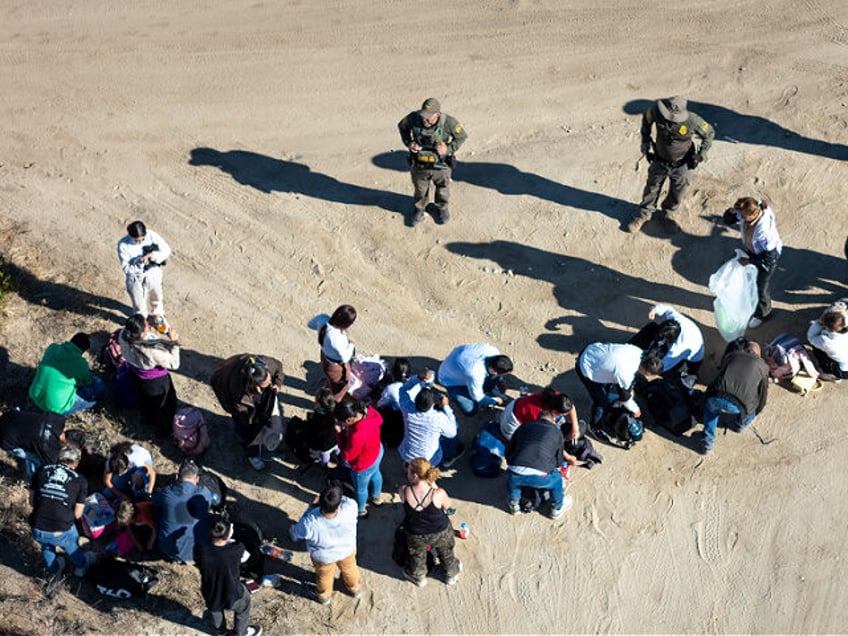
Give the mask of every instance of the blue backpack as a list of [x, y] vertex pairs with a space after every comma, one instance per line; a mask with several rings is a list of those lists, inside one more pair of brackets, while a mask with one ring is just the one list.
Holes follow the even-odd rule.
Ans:
[[499, 434], [499, 427], [497, 421], [489, 421], [483, 425], [475, 438], [471, 459], [472, 470], [476, 476], [484, 478], [495, 478], [500, 474], [502, 462], [505, 454], [505, 445]]

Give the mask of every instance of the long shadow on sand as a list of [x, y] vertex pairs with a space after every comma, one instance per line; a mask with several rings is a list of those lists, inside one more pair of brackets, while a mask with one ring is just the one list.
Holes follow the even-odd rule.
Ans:
[[[782, 331], [792, 333], [803, 339], [808, 321], [816, 317], [824, 307], [846, 293], [845, 279], [848, 272], [848, 264], [841, 258], [803, 248], [784, 245], [777, 271], [772, 280], [772, 297], [774, 302], [800, 308], [789, 312], [775, 309], [773, 318], [755, 333], [758, 339], [767, 341]], [[671, 238], [671, 242], [678, 249], [672, 257], [672, 268], [685, 279], [706, 287], [711, 274], [734, 255], [736, 249], [741, 247], [739, 228], [726, 226], [719, 215], [701, 215], [702, 219], [712, 223], [711, 234], [708, 238], [697, 237], [681, 232]], [[804, 305], [815, 304], [813, 309], [799, 309]]]
[[[581, 189], [557, 182], [533, 173], [525, 172], [511, 165], [502, 163], [470, 161], [461, 161], [453, 172], [452, 181], [469, 183], [479, 187], [491, 189], [506, 195], [527, 195], [562, 205], [601, 213], [623, 224], [627, 220], [635, 213], [637, 207], [634, 203], [596, 192]], [[384, 169], [404, 172], [408, 170], [406, 151], [391, 151], [376, 155], [372, 159], [373, 164]]]
[[127, 305], [110, 298], [98, 296], [66, 284], [40, 279], [29, 270], [12, 262], [6, 262], [6, 270], [15, 282], [17, 295], [31, 304], [48, 307], [56, 311], [63, 311], [75, 313], [81, 316], [99, 318], [117, 323], [122, 325], [130, 314], [131, 308]]
[[401, 212], [411, 206], [409, 198], [399, 194], [343, 182], [335, 178], [312, 170], [305, 164], [275, 158], [253, 152], [241, 150], [220, 151], [206, 146], [191, 149], [190, 165], [215, 167], [228, 174], [237, 182], [265, 193], [278, 192], [298, 193], [321, 200], [352, 205], [375, 206], [393, 212]]
[[[497, 240], [485, 243], [453, 242], [445, 246], [450, 252], [474, 258], [495, 261], [501, 268], [512, 270], [516, 276], [526, 276], [554, 284], [553, 294], [560, 307], [577, 312], [581, 316], [557, 318], [547, 321], [548, 329], [555, 329], [561, 324], [572, 324], [573, 335], [547, 334], [539, 337], [538, 342], [544, 347], [576, 354], [587, 344], [597, 340], [612, 341], [625, 341], [633, 334], [629, 331], [616, 333], [599, 322], [603, 319], [633, 325], [635, 330], [643, 324], [651, 299], [671, 304], [683, 311], [694, 308], [705, 309], [711, 307], [712, 299], [707, 295], [648, 280], [614, 270], [601, 264], [565, 254], [559, 254], [514, 242]], [[602, 307], [615, 307], [614, 315], [604, 315], [598, 312]]]
[[[775, 147], [836, 160], [848, 160], [848, 146], [810, 138], [783, 127], [766, 118], [756, 115], [745, 114], [720, 105], [694, 101], [689, 101], [689, 109], [702, 117], [716, 128], [716, 139], [733, 143], [743, 143]], [[631, 115], [640, 115], [652, 105], [655, 101], [644, 99], [635, 99], [624, 104], [623, 111]]]

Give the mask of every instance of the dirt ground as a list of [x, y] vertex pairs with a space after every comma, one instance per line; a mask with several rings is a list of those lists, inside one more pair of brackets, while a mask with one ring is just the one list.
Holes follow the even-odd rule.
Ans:
[[[3, 404], [20, 403], [44, 347], [84, 329], [105, 338], [130, 312], [115, 249], [127, 223], [139, 218], [169, 241], [174, 253], [165, 271], [166, 314], [181, 334], [184, 362], [174, 377], [180, 401], [203, 409], [215, 438], [204, 463], [230, 483], [239, 512], [257, 519], [281, 544], [322, 480], [283, 456], [264, 475], [252, 472], [207, 383], [217, 361], [242, 350], [275, 355], [286, 364], [286, 413], [302, 415], [320, 381], [317, 342], [306, 321], [347, 302], [360, 311], [351, 333], [359, 351], [435, 366], [456, 344], [489, 341], [515, 360], [510, 387], [554, 385], [572, 395], [584, 416], [590, 403], [572, 369], [577, 354], [590, 341], [623, 341], [643, 324], [652, 303], [671, 304], [701, 324], [709, 347], [700, 384], [711, 381], [724, 344], [715, 329], [707, 278], [734, 253], [739, 234], [716, 225], [716, 217], [740, 195], [772, 200], [786, 247], [774, 280], [775, 318], [749, 335], [765, 342], [784, 330], [803, 337], [808, 322], [845, 290], [848, 180], [848, 4], [837, 0], [713, 0], [697, 3], [486, 0], [438, 5], [402, 0], [301, 2], [59, 2], [10, 0], [0, 5], [0, 111], [4, 125], [0, 154], [0, 247], [18, 290], [2, 307], [0, 346]], [[846, 432], [844, 386], [830, 385], [806, 399], [772, 385], [766, 410], [744, 434], [719, 435], [714, 455], [702, 458], [690, 440], [652, 431], [631, 451], [603, 447], [604, 463], [571, 479], [574, 508], [556, 523], [537, 513], [514, 518], [504, 511], [505, 478], [478, 480], [464, 461], [442, 481], [473, 534], [456, 549], [465, 566], [458, 586], [411, 587], [389, 557], [400, 505], [384, 506], [359, 526], [359, 556], [367, 591], [358, 603], [339, 593], [328, 608], [303, 596], [312, 569], [301, 545], [280, 591], [262, 590], [254, 598], [253, 618], [271, 633], [832, 633], [848, 631], [848, 569], [844, 548]], [[53, 599], [43, 595], [41, 562], [25, 526], [26, 492], [9, 463], [0, 463], [4, 501], [0, 509], [0, 633], [205, 633], [197, 574], [192, 570], [157, 562], [161, 581], [147, 600], [112, 604], [73, 580]], [[679, 218], [684, 231], [669, 238], [653, 223], [634, 236], [622, 230], [642, 192], [647, 164], [638, 161], [640, 113], [655, 99], [681, 93], [718, 131], [708, 162], [696, 170]], [[432, 94], [470, 133], [454, 176], [450, 223], [404, 224], [413, 201], [395, 123]], [[91, 434], [99, 453], [124, 436], [152, 443], [136, 413], [106, 409], [74, 419]], [[154, 448], [158, 467], [173, 473], [178, 452], [168, 443]], [[396, 452], [386, 452], [386, 492], [403, 477]], [[462, 419], [461, 435], [468, 444], [486, 416]]]

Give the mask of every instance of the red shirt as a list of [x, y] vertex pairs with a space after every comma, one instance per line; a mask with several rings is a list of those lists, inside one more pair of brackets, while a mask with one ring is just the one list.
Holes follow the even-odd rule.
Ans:
[[514, 416], [521, 425], [538, 419], [544, 409], [542, 405], [542, 393], [541, 392], [522, 397], [517, 399], [514, 408]]
[[338, 446], [344, 459], [350, 464], [351, 469], [355, 472], [361, 472], [373, 466], [379, 456], [381, 444], [380, 431], [383, 419], [377, 410], [369, 406], [364, 418], [349, 427], [337, 436]]

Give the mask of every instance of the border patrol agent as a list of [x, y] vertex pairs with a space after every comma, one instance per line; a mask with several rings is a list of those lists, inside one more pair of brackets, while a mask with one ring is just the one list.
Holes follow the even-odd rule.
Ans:
[[[687, 110], [687, 100], [679, 96], [659, 100], [643, 113], [641, 128], [641, 151], [649, 161], [648, 176], [638, 214], [628, 223], [627, 232], [635, 233], [648, 221], [657, 205], [664, 182], [667, 178], [670, 183], [668, 193], [662, 203], [662, 222], [666, 233], [673, 234], [681, 229], [673, 217], [680, 204], [681, 198], [689, 184], [689, 171], [705, 160], [715, 134], [713, 127], [698, 115]], [[656, 126], [656, 144], [651, 140], [651, 128]], [[695, 146], [694, 135], [700, 138], [699, 148]]]
[[412, 182], [414, 187], [414, 210], [410, 225], [415, 226], [422, 220], [428, 202], [430, 181], [435, 187], [435, 195], [436, 221], [440, 224], [446, 223], [450, 217], [448, 209], [451, 175], [455, 153], [467, 137], [467, 133], [458, 121], [452, 116], [442, 113], [440, 103], [437, 99], [430, 97], [423, 102], [420, 110], [409, 113], [398, 125], [402, 141], [409, 150], [409, 158]]

